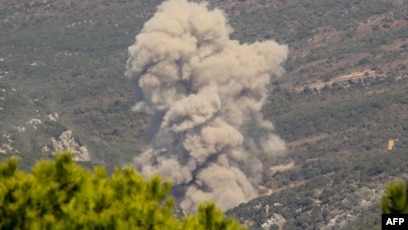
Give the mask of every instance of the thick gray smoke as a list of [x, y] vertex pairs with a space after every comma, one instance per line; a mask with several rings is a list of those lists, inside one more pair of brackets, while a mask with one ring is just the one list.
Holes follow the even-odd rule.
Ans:
[[[158, 174], [170, 178], [176, 186], [175, 193], [181, 200], [181, 206], [186, 210], [192, 210], [202, 201], [213, 200], [224, 209], [228, 209], [257, 196], [257, 190], [252, 186], [259, 182], [261, 175], [262, 164], [256, 159], [262, 154], [278, 154], [284, 151], [285, 143], [273, 133], [273, 127], [271, 123], [263, 119], [260, 110], [267, 97], [267, 87], [273, 77], [280, 75], [283, 71], [281, 65], [287, 56], [287, 47], [280, 45], [273, 41], [256, 42], [252, 44], [240, 44], [235, 40], [230, 40], [231, 29], [223, 12], [217, 9], [209, 10], [205, 3], [195, 3], [184, 0], [169, 0], [161, 4], [153, 17], [145, 23], [141, 33], [137, 35], [135, 44], [129, 47], [126, 76], [130, 78], [135, 88], [137, 101], [133, 110], [151, 113], [153, 117], [149, 133], [151, 137], [151, 147], [135, 159], [136, 165], [141, 172], [146, 175]], [[258, 133], [247, 137], [247, 133]]]

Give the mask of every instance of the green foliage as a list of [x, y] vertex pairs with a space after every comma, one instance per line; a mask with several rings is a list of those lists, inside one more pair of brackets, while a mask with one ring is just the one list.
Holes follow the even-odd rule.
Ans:
[[173, 213], [174, 200], [168, 194], [171, 188], [171, 183], [156, 176], [147, 181], [137, 174], [131, 166], [121, 169], [115, 169], [112, 176], [108, 177], [105, 168], [101, 166], [95, 167], [93, 173], [74, 164], [70, 152], [57, 154], [55, 161], [41, 161], [36, 164], [30, 174], [18, 170], [18, 159], [14, 157], [10, 158], [4, 163], [0, 164], [0, 229], [187, 229], [245, 229], [236, 221], [226, 217], [211, 202], [200, 206], [197, 214], [189, 215], [182, 219], [177, 219]]
[[408, 180], [404, 182], [402, 181], [391, 182], [387, 184], [386, 189], [385, 195], [383, 197], [381, 201], [381, 205], [382, 211], [385, 214], [408, 214]]
[[229, 218], [225, 218], [220, 210], [216, 208], [213, 203], [205, 203], [199, 207], [197, 215], [191, 215], [186, 217], [184, 221], [184, 225], [183, 229], [209, 230], [216, 230], [223, 229], [227, 230], [240, 229], [245, 229], [244, 227], [240, 226], [238, 222], [234, 220]]

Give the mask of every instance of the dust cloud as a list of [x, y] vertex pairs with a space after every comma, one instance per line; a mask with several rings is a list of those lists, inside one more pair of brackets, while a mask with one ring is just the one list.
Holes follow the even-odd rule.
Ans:
[[262, 117], [260, 111], [267, 97], [267, 87], [273, 78], [285, 72], [281, 65], [286, 60], [288, 47], [272, 41], [256, 42], [252, 44], [242, 44], [229, 38], [232, 30], [223, 11], [216, 9], [208, 9], [207, 4], [190, 2], [183, 0], [170, 0], [162, 3], [152, 18], [146, 22], [135, 43], [129, 47], [129, 57], [125, 74], [133, 85], [135, 90], [136, 103], [133, 107], [134, 111], [150, 113], [152, 117], [152, 124], [148, 131], [151, 147], [134, 159], [137, 168], [146, 176], [158, 174], [171, 179], [175, 186], [174, 192], [180, 201], [181, 208], [192, 212], [201, 201], [214, 200], [222, 209], [227, 209], [258, 196], [254, 186], [261, 179], [262, 163], [257, 159], [265, 154], [270, 155], [281, 154], [285, 149], [285, 143], [273, 132], [273, 125]]

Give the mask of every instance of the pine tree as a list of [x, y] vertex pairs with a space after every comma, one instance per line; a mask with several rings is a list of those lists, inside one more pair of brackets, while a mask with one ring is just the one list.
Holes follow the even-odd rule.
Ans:
[[381, 204], [382, 212], [385, 214], [408, 214], [408, 180], [404, 182], [402, 181], [391, 182], [387, 184], [385, 193], [382, 199]]
[[160, 229], [206, 230], [224, 229], [228, 230], [239, 229], [246, 229], [235, 220], [226, 217], [217, 209], [213, 203], [206, 203], [200, 206], [197, 214], [187, 216], [181, 219], [176, 218], [173, 213], [174, 199], [168, 195], [172, 184], [156, 175], [147, 181], [131, 167], [126, 167], [122, 169], [115, 169], [112, 175], [108, 178], [105, 168], [101, 166], [95, 167], [93, 172], [76, 165], [72, 159], [72, 155], [68, 152], [57, 154], [55, 161], [41, 161], [36, 164], [30, 174], [18, 170], [18, 158], [11, 158], [0, 164], [0, 229], [145, 229], [149, 230]]

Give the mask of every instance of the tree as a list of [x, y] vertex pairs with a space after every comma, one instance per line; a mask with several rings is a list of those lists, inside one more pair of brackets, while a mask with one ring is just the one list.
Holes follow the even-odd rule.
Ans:
[[391, 182], [387, 184], [385, 193], [383, 197], [382, 196], [381, 204], [382, 212], [385, 214], [408, 214], [408, 180], [404, 182], [402, 181]]
[[207, 203], [200, 205], [197, 214], [188, 215], [180, 219], [173, 214], [174, 200], [168, 194], [171, 188], [171, 183], [157, 176], [153, 176], [150, 180], [146, 180], [131, 167], [126, 167], [122, 169], [115, 169], [112, 175], [108, 178], [105, 168], [101, 166], [95, 167], [93, 172], [76, 165], [73, 161], [71, 153], [65, 152], [56, 155], [55, 161], [45, 161], [37, 162], [30, 174], [18, 170], [18, 159], [14, 157], [10, 158], [5, 162], [0, 164], [0, 229], [152, 229], [181, 229], [185, 230], [192, 229], [202, 230], [219, 229], [246, 229], [235, 220], [224, 216], [213, 203]]

